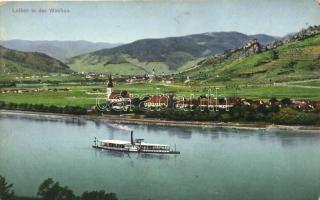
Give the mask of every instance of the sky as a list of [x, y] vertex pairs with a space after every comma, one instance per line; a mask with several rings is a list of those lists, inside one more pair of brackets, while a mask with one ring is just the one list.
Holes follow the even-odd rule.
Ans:
[[[277, 36], [283, 36], [289, 33], [296, 32], [310, 25], [320, 25], [320, 5], [314, 0], [184, 0], [174, 0], [132, 1], [109, 1], [101, 2], [97, 1], [85, 2], [12, 2], [0, 3], [0, 40], [20, 39], [27, 40], [86, 40], [96, 42], [126, 43], [145, 38], [159, 38], [208, 32], [229, 31], [235, 31], [247, 34], [255, 34], [262, 33]], [[50, 8], [63, 9], [69, 11], [65, 13], [52, 13], [48, 12]], [[28, 12], [19, 12], [19, 9], [28, 9]], [[47, 10], [41, 14], [38, 9]]]

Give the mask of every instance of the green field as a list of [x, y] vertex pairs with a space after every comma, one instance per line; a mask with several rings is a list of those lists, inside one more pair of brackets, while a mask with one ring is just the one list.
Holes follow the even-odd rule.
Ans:
[[[96, 104], [96, 97], [104, 99], [105, 95], [87, 94], [88, 91], [92, 93], [98, 90], [102, 93], [105, 93], [105, 85], [101, 84], [93, 85], [61, 85], [57, 86], [45, 84], [24, 84], [16, 86], [26, 88], [26, 87], [39, 88], [64, 88], [68, 87], [72, 91], [48, 92], [49, 91], [25, 93], [20, 94], [16, 93], [0, 93], [0, 101], [19, 103], [39, 104], [50, 105], [57, 105], [61, 106], [68, 105], [75, 105], [89, 107]], [[256, 87], [258, 86], [241, 86], [237, 89], [232, 87], [228, 89], [218, 84], [219, 88], [218, 93], [219, 97], [226, 97], [235, 96], [245, 98], [263, 99], [266, 100], [275, 97], [279, 99], [287, 97], [297, 100], [300, 99], [305, 99], [320, 100], [320, 87], [313, 88], [315, 87], [308, 88], [288, 85], [289, 86], [267, 86], [267, 85]], [[215, 93], [215, 86], [188, 85], [182, 84], [164, 85], [160, 83], [144, 84], [133, 84], [119, 83], [115, 85], [115, 90], [127, 90], [132, 96], [141, 98], [147, 95], [155, 95], [163, 93], [174, 93], [178, 96], [191, 97], [192, 93], [196, 97], [203, 95], [209, 94], [209, 90], [211, 89], [211, 94]]]
[[[56, 92], [47, 92], [49, 91], [41, 92], [34, 92], [18, 94], [19, 93], [12, 93], [0, 94], [0, 99], [1, 101], [17, 103], [41, 104], [48, 105], [56, 105], [60, 106], [67, 105], [76, 105], [87, 106], [94, 105], [95, 101], [94, 97], [85, 93], [88, 89], [87, 87], [79, 86], [72, 86], [72, 91], [64, 92], [66, 91]], [[60, 86], [58, 87], [62, 87], [64, 86]], [[41, 87], [37, 87], [35, 88], [39, 88]]]
[[301, 86], [314, 87], [320, 87], [320, 79], [310, 79], [312, 80], [297, 81], [289, 82], [288, 85], [297, 85]]

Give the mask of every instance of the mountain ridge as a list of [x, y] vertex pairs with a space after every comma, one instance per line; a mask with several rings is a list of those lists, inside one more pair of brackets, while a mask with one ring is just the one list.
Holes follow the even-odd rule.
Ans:
[[0, 41], [0, 45], [10, 49], [27, 52], [35, 52], [44, 53], [52, 57], [63, 61], [68, 58], [87, 53], [101, 49], [115, 47], [121, 44], [116, 43], [94, 42], [83, 40], [77, 40], [73, 41], [65, 40], [25, 40], [15, 39], [13, 40], [4, 40]]
[[[121, 64], [131, 65], [130, 66], [134, 72], [134, 65], [138, 65], [147, 71], [151, 72], [154, 68], [158, 68], [157, 72], [162, 73], [160, 72], [168, 73], [176, 71], [181, 67], [189, 62], [198, 58], [214, 54], [221, 53], [229, 49], [236, 48], [242, 46], [244, 43], [257, 37], [262, 40], [263, 43], [268, 43], [276, 40], [277, 38], [263, 34], [259, 34], [252, 36], [241, 33], [239, 32], [234, 31], [230, 32], [209, 32], [182, 36], [161, 38], [151, 38], [138, 40], [130, 43], [107, 49], [104, 49], [85, 54], [68, 59], [67, 62], [75, 71], [83, 70], [94, 71], [96, 67], [105, 72], [114, 72], [110, 69], [116, 65], [121, 66]], [[155, 67], [149, 65], [149, 63], [153, 63]], [[122, 73], [119, 69], [117, 73]]]

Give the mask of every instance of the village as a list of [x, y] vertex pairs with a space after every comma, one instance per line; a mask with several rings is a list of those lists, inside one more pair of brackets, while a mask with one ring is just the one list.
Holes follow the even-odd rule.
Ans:
[[[109, 104], [108, 108], [119, 111], [120, 110], [127, 111], [133, 107], [137, 107], [140, 109], [148, 109], [152, 111], [156, 111], [160, 109], [171, 108], [175, 109], [192, 110], [198, 108], [203, 109], [207, 109], [210, 111], [219, 111], [219, 109], [223, 109], [227, 111], [232, 107], [236, 105], [244, 105], [248, 106], [257, 107], [261, 106], [267, 108], [271, 106], [285, 107], [289, 107], [297, 110], [304, 111], [320, 111], [320, 101], [302, 100], [292, 100], [288, 98], [284, 98], [281, 100], [277, 100], [276, 98], [272, 98], [268, 101], [265, 101], [257, 99], [249, 99], [241, 97], [221, 97], [218, 94], [218, 89], [220, 88], [215, 88], [215, 92], [208, 91], [208, 94], [197, 97], [193, 95], [189, 97], [177, 96], [172, 93], [166, 94], [168, 93], [149, 96], [151, 95], [146, 95], [137, 99], [138, 98], [132, 98], [132, 95], [128, 91], [124, 90], [113, 90], [114, 83], [113, 83], [111, 74], [109, 75], [109, 79], [106, 86], [106, 100]], [[99, 104], [95, 107], [99, 109]]]
[[[70, 76], [81, 76], [85, 81], [80, 84], [84, 86], [73, 87], [72, 83], [63, 85], [43, 82], [44, 83], [37, 83], [37, 87], [29, 87], [28, 84], [23, 84], [13, 87], [0, 87], [0, 93], [6, 95], [12, 95], [18, 97], [26, 94], [31, 95], [49, 95], [51, 99], [53, 95], [59, 97], [68, 98], [71, 106], [78, 106], [71, 103], [78, 99], [85, 99], [86, 102], [92, 102], [83, 108], [88, 113], [92, 113], [108, 111], [126, 112], [145, 111], [162, 111], [168, 109], [172, 109], [186, 111], [192, 111], [196, 110], [205, 111], [228, 111], [236, 106], [247, 106], [256, 110], [262, 108], [267, 109], [275, 106], [279, 108], [290, 108], [298, 111], [309, 112], [320, 112], [320, 101], [316, 100], [299, 98], [300, 99], [291, 98], [284, 95], [280, 98], [273, 97], [267, 98], [250, 98], [245, 95], [236, 93], [232, 94], [225, 93], [226, 90], [238, 90], [239, 86], [233, 87], [229, 85], [205, 88], [202, 88], [196, 92], [186, 92], [185, 95], [175, 91], [171, 91], [165, 88], [176, 85], [172, 81], [170, 77], [163, 74], [159, 75], [154, 72], [140, 76], [131, 76], [125, 79], [116, 79], [110, 74], [84, 73], [75, 73]], [[146, 87], [155, 87], [154, 90], [148, 90], [143, 93], [135, 93], [132, 89], [134, 84], [140, 84]], [[188, 76], [182, 84], [185, 88], [191, 82]], [[101, 82], [91, 81], [96, 78], [102, 78]], [[66, 76], [62, 74], [59, 76]]]

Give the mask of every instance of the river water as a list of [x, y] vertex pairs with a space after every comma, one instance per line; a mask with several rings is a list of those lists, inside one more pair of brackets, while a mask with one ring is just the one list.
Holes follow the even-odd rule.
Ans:
[[[79, 194], [87, 190], [102, 190], [115, 192], [120, 199], [145, 200], [175, 199], [188, 200], [202, 199], [229, 200], [239, 199], [250, 200], [317, 200], [320, 194], [320, 134], [311, 134], [287, 132], [273, 132], [261, 130], [248, 130], [172, 127], [144, 125], [116, 125], [105, 122], [78, 120], [48, 119], [44, 117], [30, 117], [22, 115], [9, 115], [1, 114], [0, 119], [0, 175], [5, 176], [8, 182], [13, 182], [17, 195], [35, 196], [39, 185], [45, 179], [50, 177], [64, 185], [68, 185], [75, 193]], [[130, 154], [95, 150], [90, 147], [94, 137], [101, 139], [117, 139], [130, 140], [130, 134], [129, 130], [134, 130], [135, 138], [142, 138], [151, 143], [162, 143], [177, 147], [181, 154], [176, 155]]]

